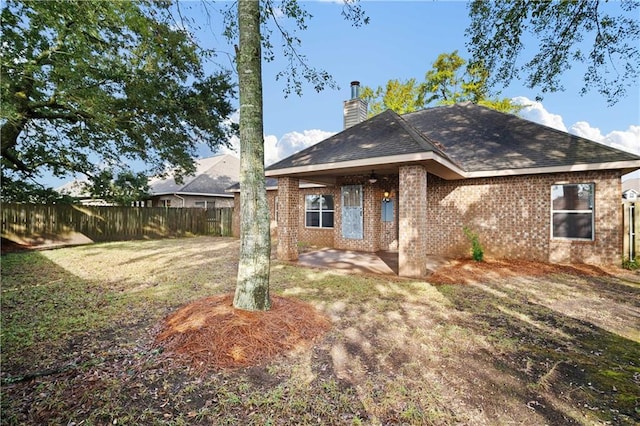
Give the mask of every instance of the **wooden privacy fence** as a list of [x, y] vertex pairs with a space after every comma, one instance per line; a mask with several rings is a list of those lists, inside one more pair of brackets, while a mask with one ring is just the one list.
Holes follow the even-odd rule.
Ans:
[[80, 233], [94, 241], [112, 241], [151, 238], [158, 238], [191, 235], [231, 235], [231, 226], [232, 208], [218, 208], [205, 210], [197, 208], [168, 208], [93, 206], [71, 205], [7, 204], [2, 204], [2, 235], [29, 239], [62, 236], [75, 232]]
[[232, 226], [233, 208], [211, 208], [206, 210], [207, 214], [207, 235], [232, 236]]
[[632, 260], [639, 257], [640, 257], [640, 202], [629, 202], [627, 201], [622, 203], [623, 213], [623, 258]]

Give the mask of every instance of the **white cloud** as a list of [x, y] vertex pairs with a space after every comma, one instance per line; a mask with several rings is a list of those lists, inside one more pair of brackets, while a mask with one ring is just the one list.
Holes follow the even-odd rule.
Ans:
[[604, 137], [601, 132], [599, 128], [593, 127], [588, 123], [584, 121], [579, 121], [574, 124], [569, 128], [568, 132], [575, 135], [599, 142], [604, 142]]
[[615, 148], [640, 155], [640, 126], [634, 125], [630, 125], [627, 130], [615, 130], [603, 136], [599, 128], [592, 127], [588, 122], [580, 121], [571, 126], [569, 133], [596, 141]]
[[[305, 130], [301, 132], [296, 131], [284, 134], [280, 139], [273, 135], [265, 135], [264, 139], [265, 159], [265, 165], [270, 165], [319, 142], [333, 135], [335, 133], [314, 129], [312, 130]], [[218, 151], [224, 154], [228, 153], [239, 156], [240, 152], [240, 142], [238, 137], [235, 136], [230, 140], [231, 148], [222, 148]]]
[[301, 133], [296, 131], [285, 134], [280, 139], [276, 141], [274, 136], [269, 136], [265, 137], [265, 164], [272, 164], [295, 153], [315, 144], [333, 135], [334, 133], [316, 129], [311, 130], [305, 130]]
[[562, 116], [548, 112], [544, 107], [541, 102], [534, 101], [522, 96], [512, 98], [512, 103], [525, 106], [520, 112], [520, 116], [531, 121], [541, 124], [563, 131], [568, 131], [563, 121]]
[[582, 121], [576, 122], [567, 129], [564, 124], [562, 116], [553, 114], [546, 110], [542, 103], [530, 100], [525, 97], [516, 97], [511, 100], [516, 104], [527, 106], [519, 113], [523, 118], [582, 137], [622, 150], [640, 155], [640, 126], [636, 125], [631, 125], [625, 130], [614, 130], [604, 136], [599, 128], [591, 126], [588, 122]]

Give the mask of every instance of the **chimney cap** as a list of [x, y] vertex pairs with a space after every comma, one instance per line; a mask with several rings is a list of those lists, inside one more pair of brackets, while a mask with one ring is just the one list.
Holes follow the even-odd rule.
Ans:
[[349, 84], [351, 84], [351, 86], [359, 86], [360, 84], [360, 82], [358, 81], [353, 81]]

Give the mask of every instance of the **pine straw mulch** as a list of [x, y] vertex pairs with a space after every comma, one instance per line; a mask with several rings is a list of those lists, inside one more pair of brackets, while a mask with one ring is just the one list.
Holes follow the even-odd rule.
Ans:
[[552, 274], [561, 274], [581, 276], [610, 276], [610, 272], [596, 266], [585, 264], [554, 264], [521, 260], [487, 260], [480, 262], [469, 259], [456, 259], [441, 267], [428, 277], [428, 281], [433, 284], [467, 284], [493, 278], [503, 278], [529, 276], [534, 277]]
[[233, 307], [233, 293], [200, 299], [182, 307], [165, 319], [154, 343], [164, 348], [165, 354], [176, 354], [178, 358], [196, 370], [201, 372], [258, 365], [277, 356], [306, 346], [330, 329], [331, 321], [321, 314], [312, 306], [299, 300], [277, 296], [271, 296], [271, 311], [244, 311]]

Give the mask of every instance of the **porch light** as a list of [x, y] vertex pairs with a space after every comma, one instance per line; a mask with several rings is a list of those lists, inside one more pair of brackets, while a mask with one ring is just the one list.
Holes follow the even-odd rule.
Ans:
[[372, 172], [369, 178], [369, 183], [374, 184], [378, 181], [376, 174], [372, 171]]
[[390, 192], [387, 190], [385, 190], [383, 194], [383, 202], [389, 202], [390, 200]]

